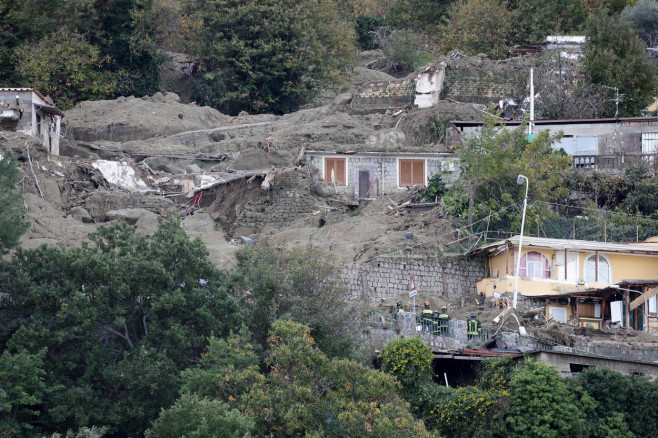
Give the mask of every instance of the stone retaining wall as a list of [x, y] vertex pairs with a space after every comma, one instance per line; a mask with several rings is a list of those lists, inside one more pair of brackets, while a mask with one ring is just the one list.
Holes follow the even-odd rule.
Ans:
[[485, 276], [485, 260], [479, 259], [468, 260], [464, 257], [444, 258], [439, 258], [416, 256], [405, 257], [397, 256], [381, 257], [367, 264], [351, 264], [346, 266], [343, 272], [343, 277], [351, 293], [351, 299], [359, 300], [366, 296], [372, 301], [404, 296], [408, 297], [411, 277], [413, 274], [417, 290], [426, 295], [450, 298], [456, 298], [469, 293], [477, 293], [475, 283]]
[[510, 71], [502, 76], [496, 72], [472, 69], [468, 70], [452, 69], [446, 69], [442, 92], [440, 97], [443, 99], [450, 98], [461, 102], [485, 104], [496, 103], [501, 99], [507, 97], [518, 98], [524, 89], [526, 81], [526, 77], [518, 73]]
[[240, 234], [250, 234], [256, 232], [266, 225], [280, 227], [287, 226], [292, 221], [298, 219], [301, 215], [314, 211], [316, 207], [316, 202], [311, 193], [310, 187], [311, 183], [311, 177], [306, 169], [296, 168], [291, 171], [279, 174], [274, 180], [268, 197], [262, 197], [256, 201], [246, 203], [233, 224], [234, 229]]
[[415, 85], [414, 81], [406, 80], [376, 82], [368, 83], [360, 87], [354, 94], [352, 101], [352, 113], [359, 114], [382, 113], [392, 109], [400, 109], [412, 106], [415, 96]]

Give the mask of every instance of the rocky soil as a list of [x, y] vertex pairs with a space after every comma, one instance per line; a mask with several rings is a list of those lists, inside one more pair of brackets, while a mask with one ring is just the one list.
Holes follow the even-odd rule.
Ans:
[[[229, 117], [213, 109], [188, 102], [187, 80], [177, 67], [180, 57], [168, 68], [167, 84], [183, 92], [183, 98], [172, 92], [141, 98], [122, 98], [106, 101], [83, 102], [65, 113], [59, 157], [47, 154], [32, 137], [13, 132], [0, 132], [0, 154], [10, 150], [18, 157], [21, 173], [20, 183], [31, 227], [21, 240], [22, 248], [34, 248], [42, 244], [68, 247], [80, 245], [94, 229], [111, 221], [123, 221], [135, 226], [139, 232], [150, 236], [157, 227], [158, 218], [181, 214], [183, 226], [190, 236], [200, 238], [207, 246], [212, 260], [222, 269], [231, 270], [236, 266], [235, 252], [239, 247], [243, 229], [237, 228], [233, 222], [241, 210], [254, 206], [254, 214], [268, 214], [265, 207], [272, 203], [271, 187], [280, 176], [292, 171], [314, 173], [300, 158], [300, 151], [331, 145], [356, 151], [364, 144], [380, 141], [382, 131], [401, 131], [407, 147], [440, 147], [440, 139], [422, 128], [437, 120], [479, 119], [481, 109], [475, 105], [444, 101], [431, 109], [389, 112], [384, 114], [352, 115], [349, 111], [353, 90], [364, 82], [395, 79], [383, 73], [361, 67], [356, 70], [348, 91], [340, 94], [324, 93], [315, 103], [297, 112], [283, 116], [242, 114], [236, 117]], [[429, 253], [450, 253], [458, 236], [453, 221], [443, 217], [441, 205], [424, 209], [397, 209], [403, 202], [417, 199], [416, 190], [360, 202], [334, 193], [321, 183], [312, 183], [306, 195], [314, 207], [308, 212], [282, 226], [265, 226], [252, 230], [247, 237], [279, 246], [319, 245], [338, 255], [342, 262], [366, 262], [374, 256], [406, 250]], [[454, 318], [466, 319], [472, 310], [479, 312], [481, 320], [490, 322], [499, 312], [474, 295], [457, 301], [433, 302], [433, 306], [447, 305]], [[364, 66], [379, 55], [369, 52], [364, 55]], [[405, 238], [406, 231], [414, 232], [413, 242]], [[395, 306], [393, 301], [381, 306]], [[417, 303], [427, 298], [419, 296]]]

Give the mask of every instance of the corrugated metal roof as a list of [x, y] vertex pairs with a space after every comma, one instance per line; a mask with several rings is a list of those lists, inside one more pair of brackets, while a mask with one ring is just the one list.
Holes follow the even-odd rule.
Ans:
[[[658, 243], [653, 242], [641, 243], [616, 243], [578, 240], [556, 239], [524, 236], [522, 243], [523, 247], [531, 247], [553, 249], [562, 249], [586, 251], [618, 252], [623, 253], [639, 253], [653, 255], [658, 255]], [[519, 235], [503, 240], [486, 245], [472, 251], [472, 255], [487, 252], [494, 252], [503, 247], [514, 246], [518, 246], [519, 242]]]

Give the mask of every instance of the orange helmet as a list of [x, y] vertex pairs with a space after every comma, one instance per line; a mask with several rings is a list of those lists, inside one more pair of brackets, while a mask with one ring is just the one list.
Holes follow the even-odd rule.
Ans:
[[447, 308], [445, 305], [441, 307], [442, 312], [443, 311], [447, 310]]
[[430, 306], [430, 302], [429, 301], [425, 301], [424, 305], [429, 307]]

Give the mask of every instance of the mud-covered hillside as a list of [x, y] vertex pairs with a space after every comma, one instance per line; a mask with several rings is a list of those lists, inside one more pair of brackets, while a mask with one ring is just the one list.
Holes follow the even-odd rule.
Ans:
[[[316, 169], [306, 164], [303, 152], [309, 150], [358, 150], [376, 149], [386, 142], [386, 147], [399, 149], [434, 147], [435, 138], [428, 134], [425, 139], [421, 128], [437, 118], [475, 118], [479, 112], [472, 105], [444, 102], [432, 109], [393, 108], [383, 113], [353, 115], [350, 110], [354, 91], [367, 82], [396, 80], [384, 73], [362, 67], [355, 71], [350, 90], [341, 94], [326, 93], [315, 104], [297, 112], [281, 116], [241, 114], [231, 118], [211, 108], [188, 103], [172, 92], [137, 99], [132, 97], [106, 101], [82, 102], [64, 114], [60, 156], [49, 155], [31, 138], [15, 132], [2, 132], [0, 149], [12, 151], [18, 156], [22, 174], [21, 182], [32, 226], [22, 239], [22, 247], [31, 248], [44, 243], [66, 247], [79, 244], [99, 225], [114, 220], [126, 221], [148, 235], [157, 227], [157, 218], [180, 214], [188, 234], [201, 237], [208, 247], [212, 258], [221, 268], [230, 269], [235, 265], [233, 254], [243, 236], [290, 245], [309, 242], [325, 246], [346, 261], [363, 259], [407, 245], [405, 231], [414, 230], [418, 240], [432, 242], [420, 245], [418, 250], [439, 246], [452, 238], [453, 227], [434, 210], [420, 212], [396, 208], [414, 196], [414, 191], [371, 201], [359, 201], [334, 192], [329, 186], [318, 180]], [[323, 233], [315, 233], [322, 225], [328, 228]], [[363, 59], [371, 61], [372, 52]]]

